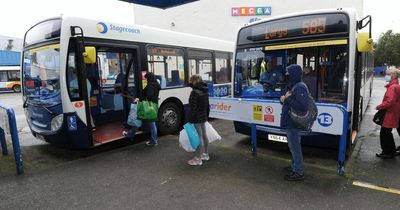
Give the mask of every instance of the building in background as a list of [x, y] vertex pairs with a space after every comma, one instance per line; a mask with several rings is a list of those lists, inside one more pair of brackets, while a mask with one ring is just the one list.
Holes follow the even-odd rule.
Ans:
[[250, 1], [246, 0], [201, 0], [179, 6], [170, 8], [164, 10], [151, 7], [134, 4], [134, 16], [135, 24], [144, 25], [176, 31], [188, 33], [232, 41], [236, 39], [237, 32], [238, 28], [248, 23], [262, 19], [295, 12], [332, 8], [355, 8], [358, 12], [359, 17], [363, 16], [363, 0], [354, 0], [350, 1], [346, 0], [303, 0], [299, 1], [291, 0], [273, 0], [269, 1], [259, 0], [254, 0]]
[[0, 50], [7, 51], [14, 51], [21, 52], [22, 50], [22, 44], [23, 40], [19, 38], [12, 37], [0, 35]]

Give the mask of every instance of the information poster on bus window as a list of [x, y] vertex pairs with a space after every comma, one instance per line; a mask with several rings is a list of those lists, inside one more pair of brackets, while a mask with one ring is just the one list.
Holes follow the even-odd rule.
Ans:
[[[236, 121], [251, 123], [255, 123], [259, 125], [264, 125], [268, 126], [279, 127], [281, 118], [282, 106], [278, 101], [268, 100], [246, 99], [222, 98], [214, 97], [210, 97], [210, 117], [215, 118]], [[312, 132], [317, 132], [338, 135], [342, 135], [343, 131], [344, 116], [339, 107], [333, 104], [328, 106], [327, 104], [321, 105], [317, 104], [318, 110], [318, 114], [317, 119], [312, 128]]]

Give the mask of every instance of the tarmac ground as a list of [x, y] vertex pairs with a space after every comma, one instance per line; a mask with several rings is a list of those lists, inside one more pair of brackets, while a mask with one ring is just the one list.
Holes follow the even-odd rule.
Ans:
[[[375, 157], [375, 153], [380, 152], [379, 135], [379, 127], [371, 122], [376, 106], [382, 99], [384, 92], [384, 81], [380, 78], [375, 78], [373, 96], [366, 113], [352, 153], [346, 162], [345, 176], [336, 175], [337, 151], [303, 146], [306, 178], [303, 182], [288, 182], [283, 180], [284, 173], [282, 168], [290, 164], [291, 157], [286, 144], [260, 140], [258, 144], [258, 157], [252, 157], [250, 149], [250, 137], [235, 133], [232, 122], [223, 120], [212, 120], [211, 123], [224, 139], [210, 145], [210, 160], [199, 167], [189, 167], [186, 163], [194, 154], [185, 152], [178, 147], [178, 135], [167, 135], [159, 137], [159, 146], [150, 148], [144, 145], [147, 135], [140, 135], [133, 144], [125, 139], [88, 150], [68, 150], [37, 140], [31, 135], [23, 114], [21, 94], [5, 93], [0, 94], [0, 102], [13, 107], [16, 115], [24, 163], [25, 174], [17, 176], [12, 154], [0, 157], [0, 209], [190, 209], [378, 209], [400, 209], [400, 157], [388, 160], [383, 160]], [[396, 145], [400, 145], [399, 135], [394, 131]], [[10, 154], [13, 149], [8, 145]]]

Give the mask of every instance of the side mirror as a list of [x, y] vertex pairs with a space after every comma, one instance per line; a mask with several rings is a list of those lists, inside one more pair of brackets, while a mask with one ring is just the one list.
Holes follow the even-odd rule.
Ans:
[[85, 52], [83, 53], [84, 59], [85, 64], [92, 64], [96, 63], [96, 48], [94, 47], [85, 47]]
[[357, 42], [357, 47], [359, 52], [371, 52], [373, 48], [373, 41], [370, 37], [368, 32], [360, 32], [358, 33]]

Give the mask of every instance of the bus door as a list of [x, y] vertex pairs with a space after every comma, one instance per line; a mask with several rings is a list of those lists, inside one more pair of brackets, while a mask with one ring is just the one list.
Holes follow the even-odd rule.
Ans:
[[138, 87], [137, 82], [138, 66], [137, 51], [133, 49], [109, 47], [97, 47], [97, 64], [91, 69], [87, 67], [87, 75], [92, 89], [90, 93], [90, 109], [95, 129], [93, 133], [93, 142], [95, 145], [123, 138], [122, 132], [126, 130], [126, 122], [130, 107], [130, 103], [133, 98], [137, 97]]

